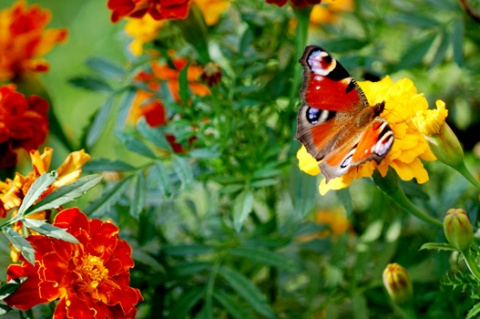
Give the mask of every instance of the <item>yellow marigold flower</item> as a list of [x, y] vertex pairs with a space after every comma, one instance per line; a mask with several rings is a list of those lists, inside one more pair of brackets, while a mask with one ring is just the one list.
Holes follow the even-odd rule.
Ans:
[[18, 0], [11, 8], [7, 8], [0, 11], [0, 81], [6, 81], [11, 80], [21, 75], [26, 72], [43, 72], [48, 71], [49, 65], [46, 61], [40, 58], [51, 50], [55, 45], [66, 41], [67, 37], [67, 30], [63, 28], [59, 29], [49, 29], [45, 30], [46, 25], [51, 21], [51, 14], [49, 10], [45, 10], [37, 5], [28, 6], [24, 0]]
[[310, 17], [310, 23], [314, 25], [329, 24], [336, 22], [338, 19], [338, 13], [347, 12], [352, 11], [354, 7], [354, 0], [324, 0], [321, 4], [313, 6], [312, 11]]
[[[356, 179], [364, 177], [371, 177], [376, 168], [382, 176], [386, 175], [389, 167], [393, 168], [402, 180], [408, 181], [415, 178], [418, 183], [426, 183], [429, 179], [428, 174], [420, 160], [432, 161], [436, 159], [423, 135], [417, 128], [412, 120], [420, 110], [428, 110], [428, 103], [423, 94], [419, 94], [412, 81], [406, 78], [393, 82], [388, 76], [378, 82], [363, 81], [358, 83], [366, 95], [368, 101], [372, 106], [385, 100], [385, 108], [381, 116], [387, 120], [393, 132], [395, 138], [392, 148], [379, 165], [374, 161], [369, 161], [357, 167], [353, 167], [343, 176], [333, 179], [328, 183], [323, 179], [320, 185], [320, 194], [324, 194], [328, 191], [346, 188]], [[300, 169], [312, 175], [320, 173], [316, 167], [319, 163], [302, 148], [297, 153]]]
[[147, 43], [153, 41], [156, 37], [161, 28], [164, 24], [166, 20], [157, 20], [153, 19], [150, 15], [146, 15], [141, 18], [130, 18], [126, 24], [124, 29], [127, 35], [133, 37], [133, 40], [130, 44], [129, 48], [134, 56], [140, 56], [143, 52], [143, 46]]
[[230, 4], [230, 1], [226, 0], [194, 0], [194, 2], [199, 8], [203, 14], [205, 21], [207, 25], [211, 26], [217, 23], [221, 14], [226, 11]]
[[[38, 150], [31, 151], [30, 155], [32, 162], [33, 171], [24, 176], [16, 172], [14, 180], [8, 179], [4, 182], [0, 182], [0, 217], [5, 217], [7, 212], [12, 209], [18, 208], [22, 203], [23, 199], [31, 186], [39, 176], [49, 171], [51, 161], [53, 153], [53, 148], [46, 148], [41, 155]], [[78, 179], [81, 173], [81, 168], [91, 157], [82, 150], [70, 153], [65, 160], [57, 169], [58, 176], [56, 181], [46, 190], [42, 197], [50, 193], [54, 190], [60, 187], [71, 183]], [[42, 211], [27, 216], [28, 218], [40, 220], [46, 219], [48, 212]], [[13, 261], [17, 261], [20, 253], [12, 245], [10, 254]], [[22, 223], [17, 221], [12, 228], [22, 234]], [[15, 216], [15, 211], [11, 217]]]

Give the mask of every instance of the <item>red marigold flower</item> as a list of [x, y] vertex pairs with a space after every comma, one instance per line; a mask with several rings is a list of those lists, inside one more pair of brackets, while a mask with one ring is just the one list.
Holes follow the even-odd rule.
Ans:
[[43, 98], [36, 96], [31, 96], [26, 98], [21, 93], [15, 92], [15, 85], [6, 85], [0, 87], [0, 169], [15, 166], [17, 159], [15, 149], [23, 148], [28, 151], [36, 148], [45, 141], [46, 135], [48, 131], [48, 124], [47, 113], [49, 105]]
[[[305, 7], [311, 5], [315, 5], [321, 3], [322, 0], [290, 0], [291, 4], [295, 7], [300, 8]], [[270, 4], [274, 4], [280, 7], [285, 5], [288, 1], [289, 0], [266, 0], [266, 2]]]
[[7, 8], [0, 11], [0, 81], [11, 80], [26, 72], [44, 72], [49, 70], [49, 63], [40, 58], [51, 50], [57, 44], [66, 41], [68, 34], [66, 28], [56, 29], [45, 29], [46, 25], [51, 21], [51, 14], [49, 10], [44, 10], [38, 5], [27, 6], [26, 1], [17, 1], [11, 8]]
[[130, 287], [130, 274], [129, 269], [134, 267], [134, 263], [131, 257], [132, 250], [126, 241], [120, 239], [117, 227], [110, 222], [106, 222], [96, 219], [88, 220], [86, 215], [77, 208], [71, 208], [60, 212], [55, 219], [54, 226], [64, 228], [79, 240], [80, 244], [74, 244], [40, 235], [31, 235], [26, 238], [35, 250], [36, 265], [31, 264], [22, 258], [22, 265], [12, 264], [7, 269], [8, 280], [17, 279], [23, 277], [28, 277], [13, 294], [4, 299], [7, 305], [23, 310], [29, 309], [36, 305], [51, 302], [59, 298], [53, 318], [108, 318], [112, 319], [135, 318], [137, 311], [135, 307], [138, 302], [143, 300], [140, 290]]
[[143, 16], [147, 14], [151, 15], [153, 19], [157, 20], [170, 19], [183, 19], [187, 17], [191, 1], [192, 0], [108, 0], [108, 8], [112, 11], [111, 20], [113, 23], [117, 22], [124, 17], [142, 18]]

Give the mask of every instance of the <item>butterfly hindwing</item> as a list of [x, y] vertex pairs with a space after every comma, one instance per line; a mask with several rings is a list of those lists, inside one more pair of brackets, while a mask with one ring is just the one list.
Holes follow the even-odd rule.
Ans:
[[384, 108], [384, 102], [370, 107], [363, 92], [355, 81], [343, 67], [326, 51], [316, 46], [307, 46], [300, 60], [304, 70], [304, 82], [300, 92], [303, 102], [298, 113], [296, 139], [300, 141], [314, 158], [320, 162], [319, 166], [327, 181], [346, 173], [351, 166], [355, 167], [369, 160], [381, 161], [389, 151], [393, 143], [393, 132], [385, 119], [378, 117]]

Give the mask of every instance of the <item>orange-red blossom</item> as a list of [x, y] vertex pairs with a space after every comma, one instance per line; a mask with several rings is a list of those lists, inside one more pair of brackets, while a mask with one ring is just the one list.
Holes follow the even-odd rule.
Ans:
[[137, 303], [143, 300], [140, 290], [130, 287], [130, 268], [134, 268], [134, 263], [131, 257], [132, 250], [126, 241], [119, 239], [119, 229], [110, 222], [104, 222], [98, 219], [87, 219], [86, 215], [77, 208], [71, 208], [60, 212], [56, 217], [53, 225], [64, 229], [75, 237], [81, 243], [75, 244], [41, 235], [31, 235], [26, 238], [35, 250], [35, 265], [31, 264], [21, 257], [22, 265], [13, 264], [8, 267], [7, 272], [8, 280], [25, 277], [27, 278], [13, 294], [4, 299], [7, 305], [23, 310], [28, 310], [36, 305], [59, 300], [54, 311], [53, 319], [70, 318], [108, 318], [112, 319], [135, 318]]

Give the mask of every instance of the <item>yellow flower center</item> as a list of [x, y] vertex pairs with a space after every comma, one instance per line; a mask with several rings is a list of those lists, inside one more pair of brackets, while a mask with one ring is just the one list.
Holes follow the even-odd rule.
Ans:
[[88, 254], [82, 260], [82, 264], [78, 265], [76, 271], [84, 281], [90, 280], [86, 289], [91, 290], [96, 289], [100, 282], [108, 277], [108, 269], [104, 265], [102, 261], [99, 257]]

